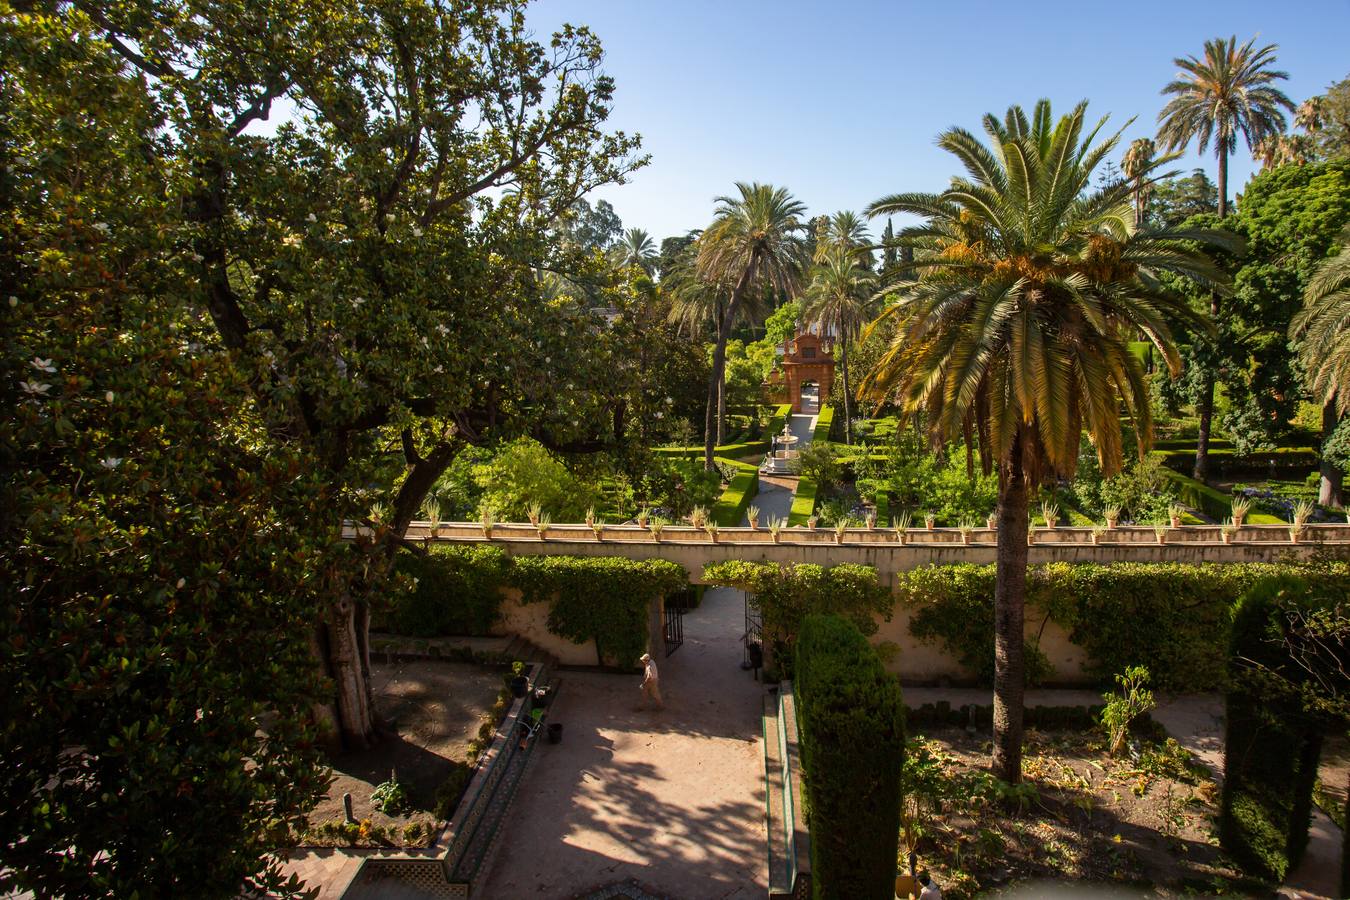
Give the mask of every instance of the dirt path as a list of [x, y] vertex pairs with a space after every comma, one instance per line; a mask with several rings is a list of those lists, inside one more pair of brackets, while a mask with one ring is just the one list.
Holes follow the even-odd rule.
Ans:
[[685, 616], [685, 644], [670, 657], [658, 660], [667, 706], [663, 712], [639, 711], [639, 676], [568, 672], [550, 718], [565, 725], [562, 744], [538, 746], [512, 808], [489, 870], [475, 887], [475, 897], [502, 900], [565, 898], [632, 878], [664, 896], [692, 900], [763, 897], [767, 890], [760, 720], [762, 687], [740, 669], [743, 604], [741, 593], [719, 588], [707, 592], [701, 608]]

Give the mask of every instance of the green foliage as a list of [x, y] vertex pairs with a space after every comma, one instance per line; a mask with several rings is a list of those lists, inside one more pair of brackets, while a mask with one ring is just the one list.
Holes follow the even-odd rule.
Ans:
[[1094, 449], [1084, 441], [1077, 472], [1069, 490], [1076, 505], [1092, 518], [1099, 520], [1106, 508], [1115, 507], [1122, 511], [1122, 521], [1141, 524], [1165, 519], [1170, 505], [1176, 501], [1178, 492], [1175, 484], [1162, 469], [1158, 457], [1153, 453], [1141, 460], [1132, 458], [1115, 476], [1103, 479]]
[[557, 522], [580, 522], [586, 509], [595, 503], [595, 492], [578, 480], [557, 457], [532, 438], [520, 438], [505, 445], [497, 451], [489, 462], [474, 467], [473, 477], [481, 492], [481, 503], [495, 511], [499, 519], [505, 521], [525, 521], [526, 507], [536, 502]]
[[788, 339], [796, 336], [802, 313], [802, 303], [794, 300], [782, 304], [771, 314], [764, 321], [765, 334], [764, 339], [772, 344], [779, 344]]
[[1105, 705], [1100, 716], [1101, 725], [1107, 733], [1109, 754], [1116, 757], [1124, 750], [1129, 731], [1136, 720], [1156, 706], [1152, 692], [1146, 687], [1149, 677], [1147, 669], [1142, 666], [1133, 666], [1114, 676], [1120, 691], [1104, 694]]
[[[1202, 691], [1220, 689], [1227, 683], [1226, 639], [1231, 605], [1254, 581], [1271, 575], [1309, 573], [1323, 580], [1350, 577], [1350, 566], [1344, 563], [1306, 564], [1213, 564], [1133, 563], [1072, 565], [1060, 563], [1029, 568], [1026, 603], [1067, 630], [1071, 641], [1086, 651], [1085, 671], [1103, 683], [1132, 666], [1145, 666], [1158, 689], [1169, 691]], [[985, 684], [992, 674], [994, 566], [926, 566], [896, 576], [896, 598], [914, 609], [910, 627], [916, 638], [938, 641]], [[1028, 645], [1028, 681], [1048, 675], [1048, 665], [1035, 663], [1039, 655]]]
[[712, 519], [718, 525], [724, 527], [740, 526], [745, 517], [747, 509], [758, 492], [758, 470], [751, 467], [740, 470], [732, 479], [712, 510]]
[[783, 665], [791, 665], [790, 651], [805, 617], [812, 614], [835, 614], [845, 617], [864, 634], [874, 634], [877, 629], [875, 615], [889, 617], [893, 603], [889, 592], [879, 581], [875, 569], [869, 566], [846, 564], [827, 568], [809, 563], [780, 567], [776, 564], [731, 560], [705, 566], [704, 578], [707, 583], [736, 588], [752, 595], [762, 614], [764, 635]]
[[813, 442], [802, 448], [798, 459], [801, 476], [816, 483], [820, 489], [827, 489], [839, 481], [842, 473], [838, 453], [834, 444], [826, 442]]
[[791, 505], [787, 523], [789, 527], [806, 525], [811, 516], [815, 515], [818, 490], [818, 485], [813, 479], [806, 477], [801, 477], [798, 482], [797, 488]]
[[997, 477], [982, 474], [978, 452], [973, 453], [971, 470], [967, 471], [965, 451], [957, 445], [949, 445], [942, 454], [935, 454], [912, 430], [895, 431], [891, 457], [886, 464], [887, 485], [898, 507], [912, 511], [923, 510], [932, 512], [939, 524], [954, 526], [967, 519], [982, 520], [997, 505]]
[[381, 783], [373, 789], [370, 800], [374, 807], [387, 815], [396, 816], [401, 814], [411, 808], [411, 799], [405, 785], [397, 779], [396, 773], [391, 772], [390, 777], [387, 781]]
[[828, 442], [831, 438], [831, 433], [834, 421], [834, 406], [826, 405], [820, 409], [812, 435], [812, 444]]
[[904, 764], [904, 708], [898, 680], [885, 671], [876, 652], [853, 624], [836, 615], [811, 615], [804, 618], [796, 651], [795, 693], [801, 730], [801, 751], [807, 804], [810, 811], [813, 897], [827, 900], [890, 896], [893, 886], [901, 806], [900, 779]]
[[[1180, 473], [1167, 468], [1163, 468], [1159, 470], [1166, 480], [1176, 486], [1178, 499], [1183, 503], [1193, 508], [1201, 510], [1207, 516], [1220, 522], [1231, 514], [1232, 497], [1218, 490]], [[1269, 514], [1253, 512], [1248, 514], [1245, 520], [1249, 524], [1277, 524], [1284, 520]]]
[[417, 637], [426, 637], [457, 634], [487, 635], [499, 619], [502, 596], [499, 588], [509, 579], [511, 560], [500, 548], [438, 544], [427, 547], [414, 547], [399, 553], [395, 561], [395, 571], [402, 576], [403, 589], [397, 589], [387, 612], [378, 611], [373, 614], [372, 628]]
[[[967, 565], [922, 567], [897, 575], [896, 590], [897, 601], [915, 608], [909, 627], [913, 636], [926, 641], [939, 641], [982, 684], [992, 685], [994, 674], [994, 623], [993, 604], [995, 588], [994, 566]], [[1027, 642], [1024, 647], [1027, 684], [1036, 685], [1053, 675], [1053, 668], [1035, 642]], [[1027, 605], [1032, 606], [1036, 601], [1028, 589]]]
[[648, 610], [653, 599], [683, 590], [687, 585], [687, 576], [682, 566], [658, 559], [634, 561], [618, 557], [519, 557], [512, 560], [511, 583], [521, 589], [523, 603], [550, 602], [548, 626], [552, 632], [579, 644], [594, 639], [600, 662], [631, 669], [648, 646]]
[[1272, 881], [1281, 880], [1299, 861], [1306, 846], [1320, 751], [1326, 733], [1344, 731], [1350, 722], [1350, 688], [1344, 676], [1350, 665], [1350, 578], [1338, 568], [1323, 568], [1301, 573], [1285, 573], [1256, 582], [1235, 605], [1232, 630], [1232, 687], [1226, 699], [1225, 774], [1219, 833], [1225, 848], [1250, 872]]

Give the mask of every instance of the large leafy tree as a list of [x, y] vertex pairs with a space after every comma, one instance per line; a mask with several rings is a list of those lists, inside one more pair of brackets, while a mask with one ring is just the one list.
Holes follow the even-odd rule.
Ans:
[[770, 290], [791, 295], [800, 283], [806, 256], [800, 219], [805, 207], [784, 188], [758, 183], [736, 183], [737, 195], [718, 197], [716, 218], [698, 239], [695, 269], [699, 281], [728, 290], [725, 311], [719, 322], [708, 389], [705, 422], [705, 467], [711, 470], [718, 431], [718, 397], [725, 378], [726, 346], [732, 327], [748, 297]]
[[895, 398], [907, 412], [924, 416], [934, 445], [961, 439], [977, 446], [984, 470], [997, 469], [999, 481], [993, 767], [1007, 781], [1020, 781], [1024, 674], [1023, 633], [1029, 494], [1038, 484], [1074, 474], [1083, 431], [1091, 440], [1104, 473], [1119, 471], [1124, 455], [1121, 417], [1132, 421], [1141, 456], [1151, 437], [1149, 392], [1139, 359], [1127, 348], [1135, 333], [1145, 334], [1174, 373], [1180, 366], [1168, 319], [1190, 317], [1186, 304], [1163, 289], [1157, 274], [1168, 270], [1217, 286], [1224, 276], [1184, 239], [1215, 240], [1214, 234], [1134, 231], [1127, 181], [1093, 189], [1092, 172], [1116, 146], [1120, 134], [1096, 141], [1105, 119], [1085, 131], [1086, 103], [1055, 121], [1048, 101], [1039, 101], [1031, 119], [1016, 105], [1003, 118], [984, 117], [988, 146], [960, 127], [942, 133], [937, 143], [958, 158], [967, 171], [940, 194], [907, 193], [885, 197], [868, 208], [871, 215], [914, 213], [926, 220], [897, 234], [896, 241], [914, 248], [918, 281], [895, 286], [892, 302], [877, 321], [896, 327], [893, 345], [863, 381], [862, 392], [878, 400]]
[[7, 413], [0, 421], [0, 787], [0, 890], [69, 897], [236, 897], [246, 885], [287, 895], [278, 871], [264, 857], [327, 786], [314, 707], [326, 694], [310, 651], [315, 611], [329, 592], [352, 579], [356, 556], [336, 546], [329, 489], [299, 446], [274, 443], [254, 399], [250, 372], [232, 354], [207, 352], [215, 329], [193, 302], [195, 263], [184, 251], [180, 210], [154, 157], [164, 149], [157, 107], [79, 14], [9, 13], [0, 27], [0, 265], [0, 395]]
[[[1282, 134], [1287, 123], [1283, 111], [1293, 111], [1293, 102], [1273, 84], [1288, 77], [1284, 72], [1274, 69], [1276, 44], [1256, 48], [1252, 39], [1239, 46], [1232, 37], [1207, 40], [1201, 57], [1190, 56], [1173, 60], [1181, 71], [1161, 92], [1171, 98], [1159, 114], [1159, 139], [1168, 150], [1184, 148], [1194, 140], [1203, 154], [1212, 142], [1218, 161], [1218, 214], [1221, 219], [1228, 213], [1228, 160], [1241, 136], [1251, 150], [1269, 137]], [[1198, 480], [1206, 479], [1208, 445], [1212, 423], [1214, 379], [1212, 373], [1206, 376], [1199, 400], [1199, 427], [1194, 475]], [[1211, 317], [1217, 322], [1221, 306], [1217, 293], [1211, 301]]]
[[806, 291], [803, 318], [820, 326], [824, 334], [833, 334], [840, 344], [840, 348], [846, 443], [852, 444], [852, 401], [849, 362], [850, 345], [856, 340], [862, 328], [871, 318], [876, 279], [850, 247], [836, 244], [832, 246], [812, 270], [812, 279]]
[[[545, 300], [538, 269], [566, 267], [558, 226], [592, 186], [622, 179], [635, 160], [633, 139], [603, 131], [614, 84], [600, 72], [601, 47], [587, 29], [566, 27], [545, 45], [530, 38], [521, 4], [507, 0], [450, 8], [425, 0], [342, 7], [302, 0], [247, 4], [145, 1], [109, 6], [73, 4], [59, 10], [140, 80], [160, 131], [143, 148], [162, 175], [164, 192], [185, 215], [175, 235], [189, 297], [215, 329], [202, 351], [228, 353], [249, 375], [256, 412], [274, 443], [302, 452], [330, 489], [329, 521], [362, 520], [373, 501], [389, 509], [360, 545], [368, 581], [332, 585], [319, 642], [336, 689], [337, 726], [348, 745], [365, 745], [376, 733], [368, 677], [368, 608], [382, 570], [436, 478], [462, 448], [527, 433], [553, 446], [594, 441], [606, 371], [602, 332], [582, 303]], [[258, 126], [282, 99], [298, 112], [271, 132]]]

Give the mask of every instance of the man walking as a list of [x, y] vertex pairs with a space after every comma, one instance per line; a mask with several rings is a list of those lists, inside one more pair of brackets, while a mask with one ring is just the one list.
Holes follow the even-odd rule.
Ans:
[[657, 668], [649, 653], [645, 653], [639, 658], [644, 668], [644, 676], [641, 685], [644, 709], [649, 702], [655, 709], [663, 709], [663, 703], [659, 685], [659, 676]]

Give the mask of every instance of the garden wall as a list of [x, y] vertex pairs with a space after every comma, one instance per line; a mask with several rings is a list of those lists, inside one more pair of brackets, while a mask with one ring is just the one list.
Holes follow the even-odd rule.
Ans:
[[598, 661], [595, 640], [589, 640], [583, 643], [575, 643], [548, 630], [549, 603], [523, 604], [521, 590], [513, 588], [502, 588], [503, 601], [500, 608], [501, 618], [491, 632], [496, 635], [517, 635], [555, 657], [564, 665], [596, 665]]

